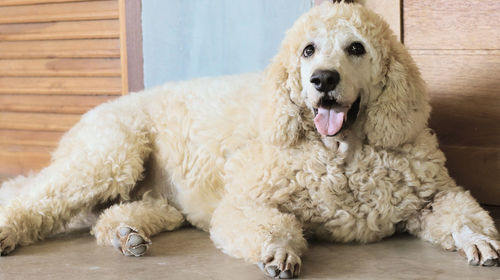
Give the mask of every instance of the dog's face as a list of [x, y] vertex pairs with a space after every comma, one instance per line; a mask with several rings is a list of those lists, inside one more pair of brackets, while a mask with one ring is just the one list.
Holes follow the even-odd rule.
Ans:
[[363, 92], [369, 85], [371, 79], [372, 61], [370, 52], [371, 48], [366, 39], [362, 37], [348, 21], [339, 20], [330, 25], [315, 31], [301, 49], [300, 58], [300, 71], [302, 91], [301, 95], [307, 108], [312, 111], [314, 118], [314, 123], [317, 130], [322, 136], [335, 136], [350, 128], [357, 119]]
[[280, 51], [268, 69], [268, 81], [272, 86], [273, 94], [273, 116], [266, 115], [265, 121], [270, 124], [269, 117], [274, 119], [273, 126], [268, 128], [271, 133], [271, 141], [278, 144], [291, 145], [301, 138], [314, 139], [319, 137], [323, 140], [345, 142], [351, 135], [368, 144], [386, 147], [398, 146], [413, 140], [426, 126], [430, 110], [424, 84], [412, 59], [384, 21], [377, 15], [358, 4], [334, 3], [325, 2], [299, 18], [292, 28], [288, 31]]

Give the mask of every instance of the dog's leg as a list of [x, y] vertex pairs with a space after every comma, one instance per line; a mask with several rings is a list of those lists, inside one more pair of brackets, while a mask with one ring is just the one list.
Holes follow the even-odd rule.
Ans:
[[489, 215], [476, 201], [469, 193], [461, 190], [451, 190], [438, 193], [430, 204], [417, 215], [409, 220], [407, 226], [409, 232], [416, 235], [425, 240], [439, 244], [444, 248], [448, 250], [459, 250], [467, 259], [470, 264], [488, 266], [496, 265], [499, 261], [500, 247], [497, 230], [492, 219]]
[[86, 211], [103, 202], [118, 198], [127, 199], [137, 180], [141, 178], [143, 170], [143, 162], [150, 152], [150, 138], [147, 118], [139, 112], [130, 108], [124, 108], [122, 103], [113, 103], [98, 108], [88, 114], [73, 128], [63, 138], [53, 157], [52, 163], [31, 179], [29, 187], [30, 191], [8, 203], [0, 212], [0, 252], [3, 256], [13, 250], [15, 246], [19, 244], [23, 245], [32, 243], [56, 232], [60, 232], [71, 219], [82, 211]]
[[295, 277], [299, 274], [301, 262], [300, 256], [307, 247], [307, 243], [302, 234], [302, 227], [294, 215], [282, 213], [278, 209], [260, 205], [250, 204], [246, 202], [241, 203], [227, 196], [221, 202], [213, 214], [210, 231], [211, 237], [217, 247], [229, 255], [255, 263], [268, 275], [272, 277], [289, 278]]
[[146, 198], [142, 200], [123, 204], [115, 205], [103, 212], [92, 231], [96, 238], [99, 245], [111, 245], [126, 255], [140, 256], [145, 254], [151, 243], [149, 237], [163, 231], [171, 231], [181, 226], [184, 221], [183, 215], [164, 199], [158, 199]]

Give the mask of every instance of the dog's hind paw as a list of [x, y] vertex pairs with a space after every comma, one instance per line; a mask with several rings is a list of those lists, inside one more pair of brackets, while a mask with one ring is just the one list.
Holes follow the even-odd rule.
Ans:
[[8, 254], [14, 250], [16, 245], [16, 241], [17, 237], [15, 232], [12, 228], [8, 227], [0, 227], [0, 256], [4, 256]]
[[112, 242], [113, 246], [122, 252], [126, 256], [136, 256], [136, 257], [144, 255], [148, 249], [151, 242], [148, 238], [141, 234], [136, 230], [131, 227], [124, 225], [122, 225], [117, 228], [115, 236]]
[[276, 277], [282, 279], [289, 279], [297, 277], [300, 273], [301, 260], [299, 256], [289, 249], [279, 247], [268, 250], [262, 259], [258, 264], [259, 268], [267, 275], [271, 277]]

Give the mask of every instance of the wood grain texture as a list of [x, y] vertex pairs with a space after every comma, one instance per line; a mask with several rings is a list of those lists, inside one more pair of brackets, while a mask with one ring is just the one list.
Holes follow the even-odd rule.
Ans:
[[0, 129], [13, 130], [24, 130], [47, 131], [51, 131], [64, 132], [70, 128], [79, 121], [81, 115], [75, 114], [64, 114], [42, 113], [22, 113], [4, 112], [0, 112]]
[[26, 175], [33, 171], [37, 171], [47, 166], [50, 162], [50, 154], [54, 148], [46, 146], [8, 145], [0, 144], [0, 174], [8, 174], [13, 175], [22, 174]]
[[62, 0], [1, 0], [0, 5], [0, 174], [25, 174], [30, 170], [38, 170], [49, 164], [50, 154], [63, 134], [79, 120], [81, 114], [102, 103], [114, 98], [122, 92], [122, 80], [119, 14], [118, 0], [92, 0], [88, 1]]
[[447, 158], [447, 167], [449, 168], [450, 174], [457, 182], [460, 185], [470, 190], [474, 197], [476, 197], [481, 203], [493, 205], [500, 205], [500, 188], [497, 187], [500, 180], [500, 147], [492, 148], [474, 147], [468, 146], [464, 147], [456, 146], [443, 146], [442, 148]]
[[120, 77], [121, 73], [120, 64], [120, 59], [110, 58], [112, 59], [103, 59], [99, 58], [97, 59], [10, 59], [0, 60], [0, 76], [8, 77], [31, 76], [45, 76], [56, 77], [67, 76], [90, 77]]
[[481, 203], [500, 205], [500, 191], [498, 187], [500, 164], [500, 78], [500, 1], [492, 0], [453, 1], [439, 0], [431, 1], [405, 0], [403, 9], [404, 19], [404, 40], [420, 69], [429, 89], [433, 111], [431, 116], [430, 125], [436, 131], [448, 160], [447, 164], [451, 174], [460, 184], [469, 189]]
[[120, 50], [119, 39], [82, 39], [80, 40], [58, 40], [36, 41], [0, 41], [0, 59], [54, 58], [120, 58]]
[[[75, 2], [80, 2], [83, 0], [4, 0], [0, 1], [0, 6], [15, 6], [28, 5], [39, 4], [56, 3]], [[84, 0], [87, 1], [97, 1], [95, 0]]]
[[116, 96], [91, 96], [53, 95], [49, 96], [43, 95], [0, 95], [0, 111], [7, 112], [24, 112], [47, 113], [57, 113], [78, 114], [82, 114], [100, 104], [116, 98]]
[[418, 55], [446, 55], [450, 56], [457, 55], [473, 55], [494, 56], [499, 56], [500, 54], [500, 49], [485, 50], [481, 49], [426, 49], [408, 49], [409, 53], [415, 56]]
[[427, 54], [412, 54], [421, 71], [424, 79], [427, 83], [431, 98], [433, 109], [430, 125], [435, 129], [442, 144], [446, 145], [465, 146], [500, 147], [500, 116], [499, 112], [500, 106], [500, 55], [468, 54], [448, 54], [441, 52], [427, 52]]
[[117, 95], [121, 94], [121, 78], [117, 77], [0, 77], [0, 94], [55, 94], [68, 95], [72, 94], [77, 95]]
[[101, 1], [58, 3], [43, 4], [23, 6], [8, 6], [0, 7], [0, 24], [13, 23], [25, 23], [42, 22], [65, 21], [91, 20], [108, 19], [118, 19], [117, 0], [113, 0], [111, 1]]
[[120, 54], [121, 61], [121, 65], [122, 85], [121, 90], [122, 88], [122, 95], [126, 95], [129, 91], [128, 84], [128, 69], [127, 46], [126, 29], [125, 0], [119, 0], [120, 28], [120, 46], [121, 56]]
[[33, 131], [25, 130], [10, 130], [0, 129], [0, 145], [24, 145], [39, 146], [56, 147], [63, 134], [62, 132]]
[[47, 23], [31, 23], [9, 24], [0, 25], [0, 40], [43, 40], [74, 39], [119, 38], [119, 24], [118, 20], [96, 20], [92, 21], [55, 22]]
[[405, 45], [411, 49], [498, 49], [500, 46], [500, 32], [498, 32], [500, 24], [500, 1], [496, 0], [476, 0], [460, 1], [438, 0], [405, 0], [403, 9], [404, 11], [404, 31]]

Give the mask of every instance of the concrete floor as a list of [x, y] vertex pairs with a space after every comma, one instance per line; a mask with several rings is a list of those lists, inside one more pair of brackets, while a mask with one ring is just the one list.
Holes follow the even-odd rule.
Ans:
[[[153, 238], [153, 244], [148, 254], [142, 257], [126, 257], [114, 249], [99, 247], [86, 231], [57, 237], [29, 246], [19, 248], [9, 256], [0, 258], [0, 279], [10, 280], [19, 279], [27, 280], [36, 279], [66, 280], [93, 279], [260, 279], [269, 279], [255, 266], [223, 254], [212, 245], [207, 233], [191, 228], [186, 228], [173, 232], [164, 233]], [[311, 243], [310, 248], [303, 257], [303, 266], [300, 279], [500, 279], [500, 267], [476, 267], [468, 265], [465, 259], [455, 252], [447, 252], [428, 243], [407, 235], [402, 234], [387, 239], [381, 242], [366, 245], [352, 244], [332, 244], [315, 242]]]

